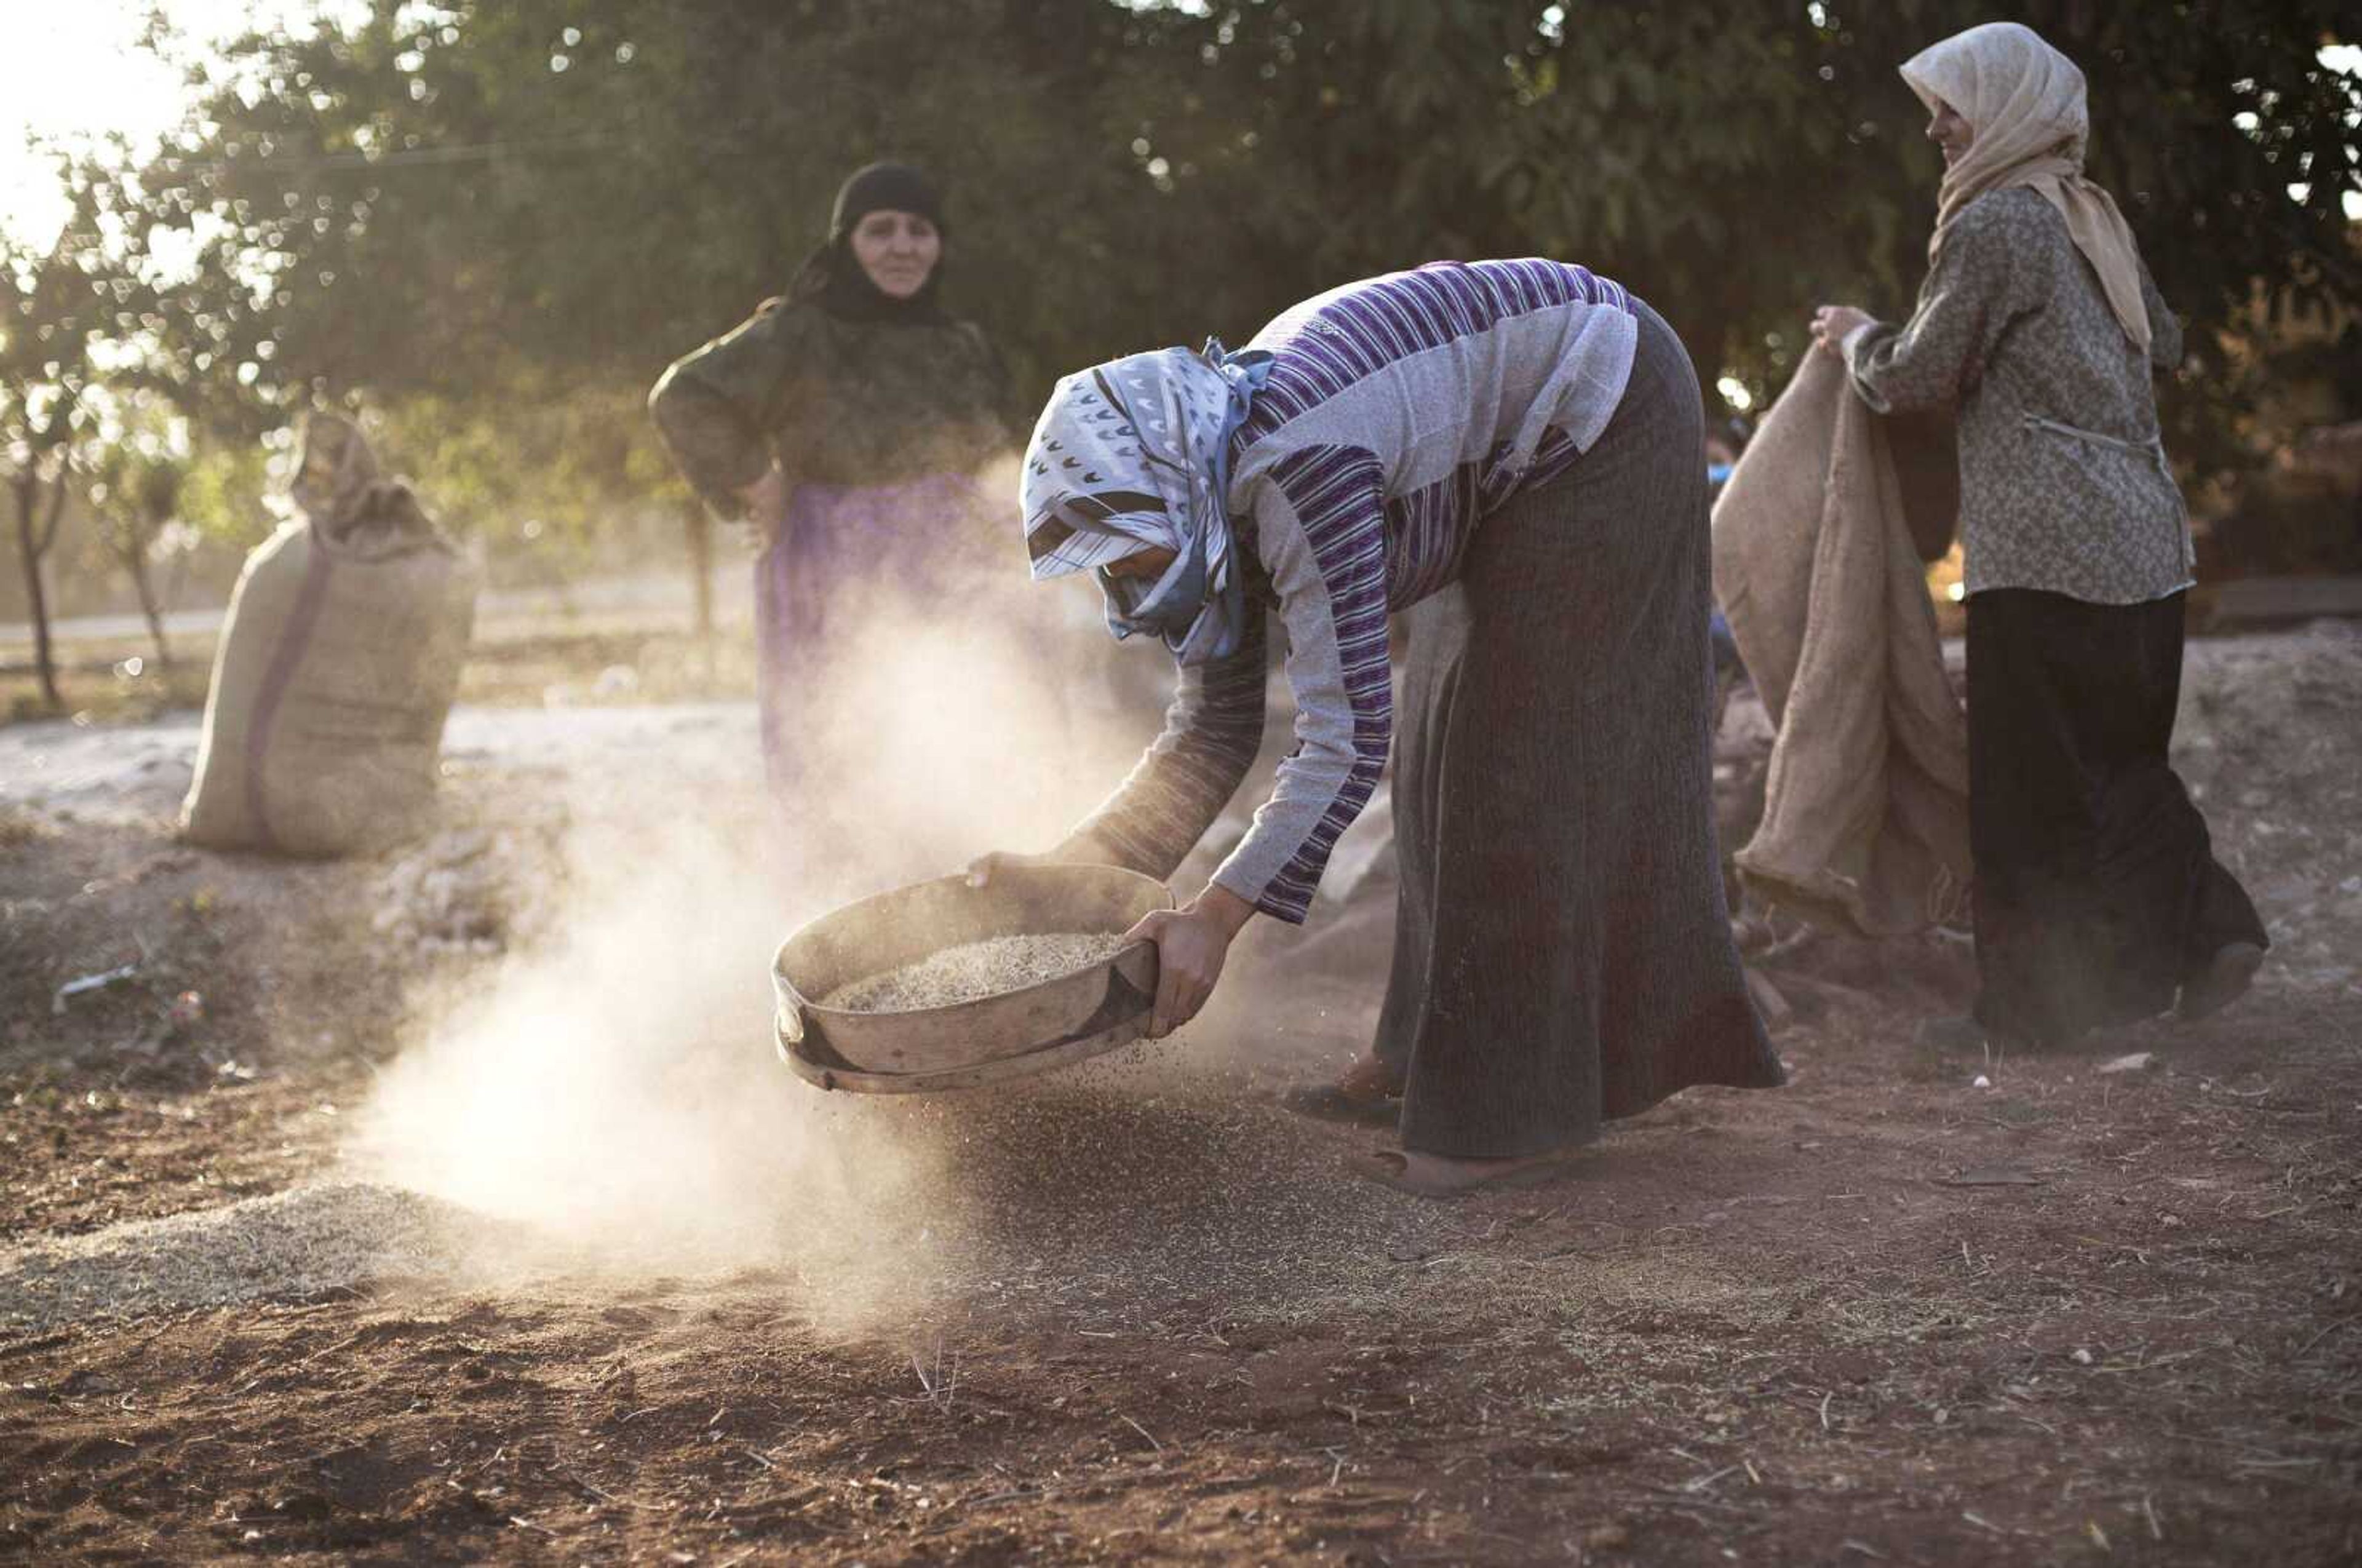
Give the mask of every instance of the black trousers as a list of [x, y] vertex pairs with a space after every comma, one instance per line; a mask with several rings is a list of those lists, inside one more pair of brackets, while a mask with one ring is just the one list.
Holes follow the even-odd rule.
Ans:
[[2172, 1006], [2180, 983], [2234, 941], [2268, 945], [2260, 919], [2243, 888], [2213, 856], [2207, 824], [2168, 761], [2183, 666], [2184, 603], [2180, 594], [2137, 605], [2103, 605], [2031, 590], [1992, 590], [1970, 596], [1968, 606], [1971, 847], [1975, 867], [1974, 923], [1981, 987], [1974, 1015], [1990, 1030], [2032, 1043], [2066, 1043], [2090, 1029], [2150, 1017]]

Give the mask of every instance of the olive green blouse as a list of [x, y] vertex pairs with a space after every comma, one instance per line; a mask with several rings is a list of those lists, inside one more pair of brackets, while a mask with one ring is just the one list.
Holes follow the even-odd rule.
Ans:
[[684, 475], [711, 506], [728, 518], [744, 512], [736, 491], [759, 479], [775, 459], [789, 484], [883, 485], [939, 472], [971, 470], [1009, 442], [1008, 377], [1001, 359], [979, 327], [946, 319], [909, 323], [850, 322], [812, 303], [773, 300], [735, 328], [673, 363], [650, 393], [650, 411]]

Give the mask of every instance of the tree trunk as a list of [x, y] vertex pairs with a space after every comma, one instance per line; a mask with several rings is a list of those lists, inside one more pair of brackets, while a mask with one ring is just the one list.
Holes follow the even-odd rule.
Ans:
[[37, 473], [29, 469], [15, 477], [18, 544], [34, 635], [38, 678], [44, 702], [53, 710], [64, 707], [58, 685], [41, 561], [57, 531], [58, 504], [52, 503], [46, 528], [37, 523], [41, 484]]
[[145, 546], [146, 540], [142, 538], [130, 541], [122, 551], [122, 558], [133, 583], [155, 647], [160, 669], [170, 670], [173, 665], [164, 628], [160, 603], [152, 581]]
[[686, 506], [684, 516], [695, 606], [695, 633], [701, 641], [711, 641], [715, 630], [712, 587], [712, 518], [701, 502], [691, 500]]

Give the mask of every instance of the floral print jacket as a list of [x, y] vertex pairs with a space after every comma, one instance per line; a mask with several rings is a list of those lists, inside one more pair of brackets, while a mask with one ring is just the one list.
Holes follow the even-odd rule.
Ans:
[[2192, 558], [2182, 497], [2163, 456], [2151, 376], [2180, 362], [2182, 334], [2143, 266], [2142, 286], [2154, 339], [2146, 356], [2127, 336], [2057, 211], [2035, 190], [2010, 187], [1983, 196], [1962, 212], [1906, 326], [1858, 328], [1843, 345], [1855, 386], [1880, 413], [1951, 407], [1959, 414], [1962, 542], [1967, 591], [2034, 588], [2103, 605], [2147, 602], [2190, 587]]

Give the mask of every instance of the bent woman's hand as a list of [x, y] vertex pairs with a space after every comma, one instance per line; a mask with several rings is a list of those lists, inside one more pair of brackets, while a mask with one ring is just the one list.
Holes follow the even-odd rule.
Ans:
[[1087, 834], [1078, 834], [1050, 851], [1036, 853], [990, 851], [973, 859], [966, 868], [968, 887], [979, 889], [987, 887], [999, 872], [1013, 867], [1060, 864], [1116, 866], [1121, 864], [1120, 857], [1106, 845]]
[[977, 889], [987, 887], [1000, 871], [1013, 867], [1062, 863], [1060, 856], [1055, 851], [1034, 854], [993, 850], [973, 859], [966, 867], [967, 886]]
[[1201, 1010], [1220, 980], [1230, 943], [1253, 912], [1253, 907], [1219, 886], [1211, 886], [1185, 910], [1152, 911], [1126, 933], [1126, 940], [1153, 940], [1159, 948], [1159, 979], [1148, 1032], [1151, 1038], [1161, 1038], [1187, 1022]]

